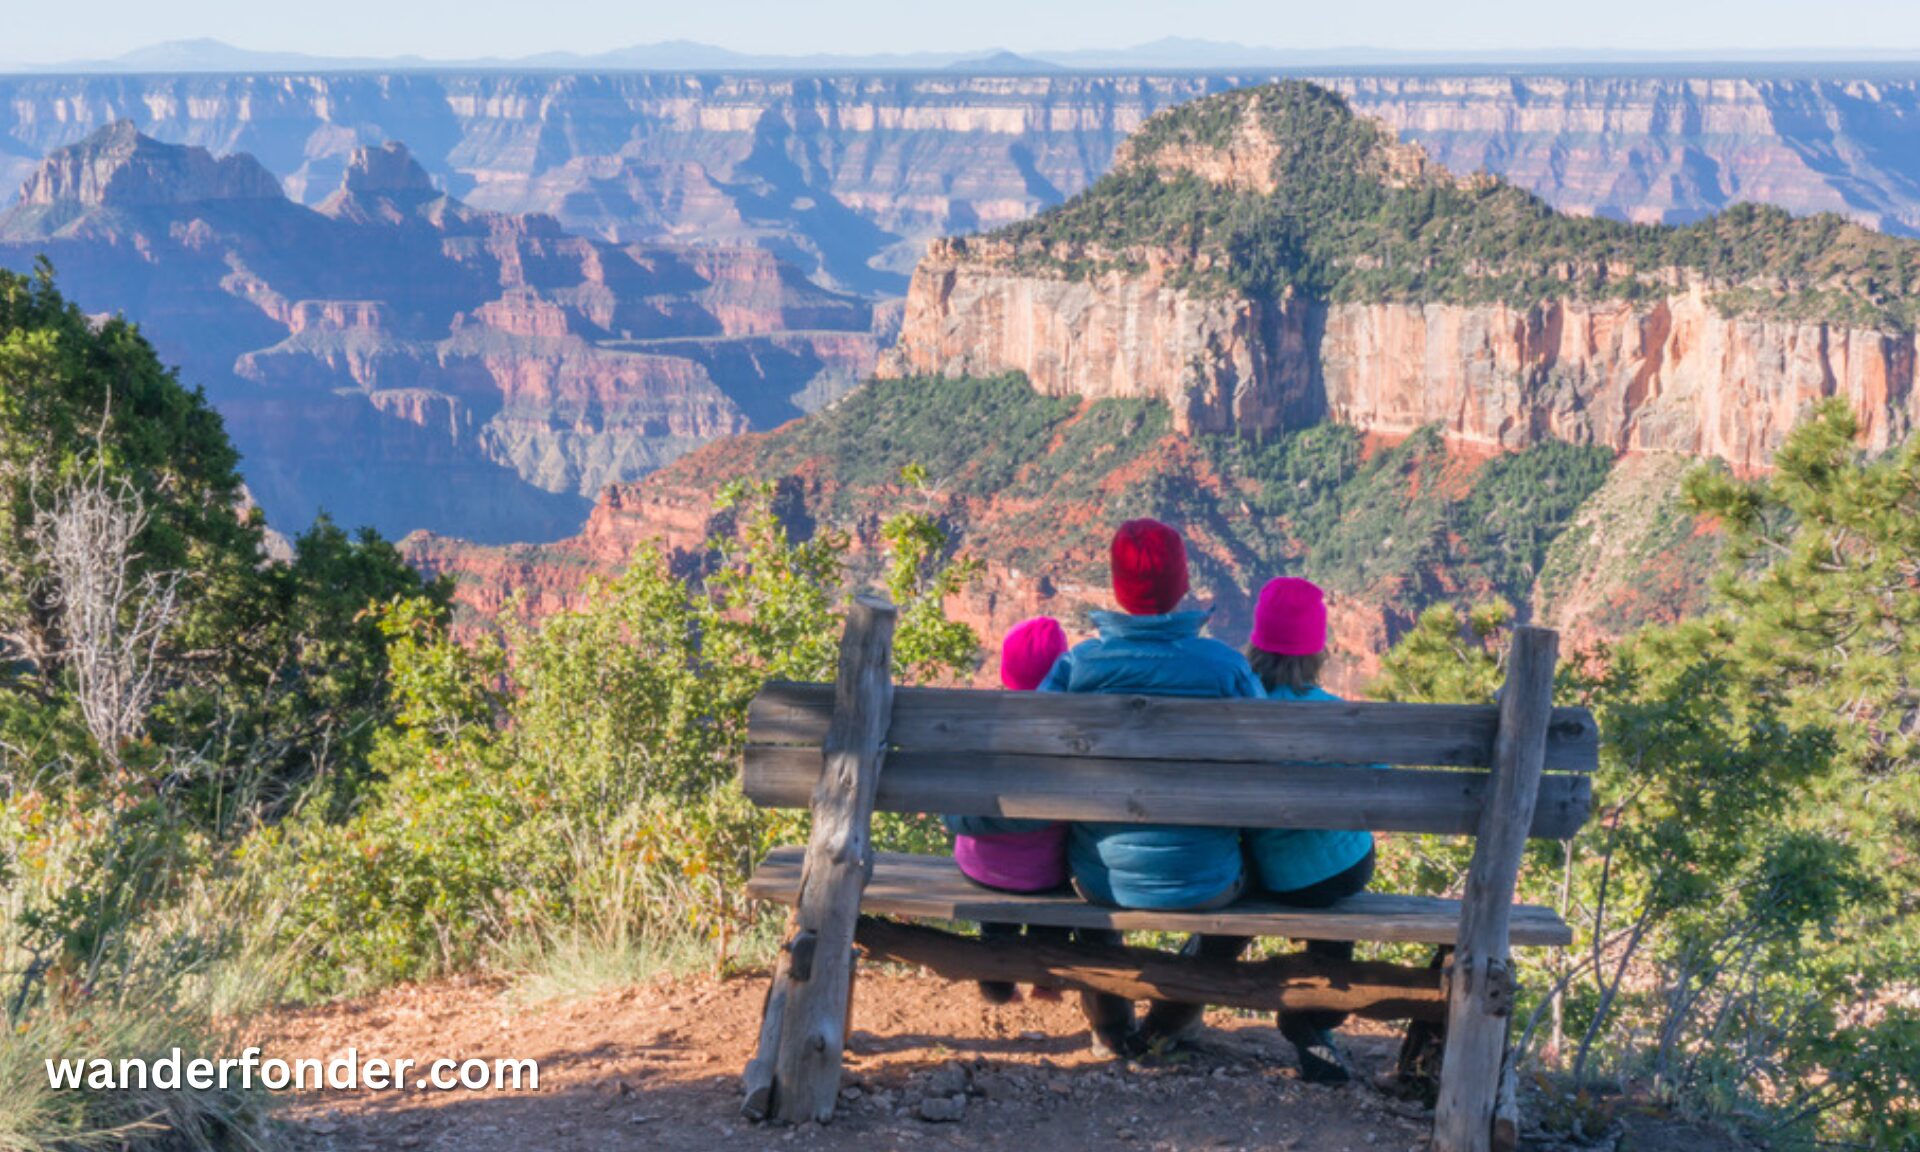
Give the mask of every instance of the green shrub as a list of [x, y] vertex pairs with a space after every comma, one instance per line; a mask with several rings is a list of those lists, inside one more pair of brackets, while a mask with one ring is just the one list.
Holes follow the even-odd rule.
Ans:
[[[503, 948], [520, 954], [611, 953], [626, 947], [677, 948], [688, 937], [705, 942], [722, 964], [759, 921], [739, 892], [747, 873], [774, 844], [802, 835], [804, 814], [762, 811], [745, 801], [734, 778], [750, 699], [768, 679], [829, 680], [834, 676], [848, 539], [832, 530], [793, 541], [775, 514], [773, 485], [740, 485], [722, 496], [733, 512], [733, 536], [712, 542], [714, 564], [697, 583], [674, 575], [661, 553], [644, 547], [619, 579], [589, 591], [581, 608], [509, 630], [510, 661], [490, 646], [464, 647], [449, 637], [443, 614], [418, 600], [391, 602], [381, 620], [390, 637], [398, 723], [379, 737], [373, 761], [383, 775], [344, 821], [316, 811], [259, 838], [258, 869], [299, 893], [279, 931], [282, 946], [295, 951], [298, 992], [324, 996], [472, 964]], [[902, 608], [895, 656], [904, 679], [947, 677], [971, 669], [979, 643], [969, 628], [947, 621], [940, 605], [973, 571], [947, 553], [945, 537], [929, 514], [910, 511], [889, 519], [882, 533], [894, 553], [887, 586]], [[885, 843], [923, 847], [939, 832], [923, 820], [884, 819], [876, 834]]]
[[[1830, 404], [1788, 439], [1769, 478], [1745, 483], [1704, 467], [1688, 483], [1694, 511], [1719, 517], [1731, 540], [1711, 611], [1691, 622], [1650, 628], [1562, 667], [1561, 696], [1593, 707], [1604, 737], [1593, 820], [1565, 850], [1531, 849], [1522, 897], [1560, 905], [1576, 928], [1576, 948], [1531, 971], [1532, 1001], [1544, 1014], [1562, 988], [1546, 1050], [1584, 1088], [1603, 1072], [1637, 1078], [1673, 1105], [1764, 1118], [1777, 1134], [1891, 1150], [1911, 1149], [1920, 1127], [1913, 1056], [1920, 1034], [1914, 1015], [1917, 863], [1907, 846], [1920, 822], [1909, 683], [1920, 597], [1910, 576], [1920, 562], [1913, 510], [1920, 499], [1920, 445], [1868, 460], [1855, 448], [1853, 416]], [[1379, 691], [1393, 698], [1487, 700], [1499, 677], [1500, 613], [1467, 622], [1455, 609], [1433, 609], [1386, 659]], [[1384, 873], [1442, 889], [1456, 883], [1465, 853], [1417, 842], [1391, 844]]]

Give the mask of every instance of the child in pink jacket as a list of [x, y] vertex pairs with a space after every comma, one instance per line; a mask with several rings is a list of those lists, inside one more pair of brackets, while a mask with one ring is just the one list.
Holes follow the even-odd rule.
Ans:
[[[1024, 893], [1048, 891], [1063, 886], [1068, 880], [1066, 823], [981, 816], [947, 816], [944, 821], [955, 836], [954, 857], [961, 872], [976, 883], [995, 890]], [[1012, 628], [1003, 640], [1000, 676], [1008, 690], [1031, 691], [1041, 683], [1068, 646], [1062, 625], [1050, 617], [1035, 617]], [[1012, 983], [984, 981], [979, 984], [983, 997], [992, 1003], [1008, 1003], [1018, 994]], [[983, 923], [981, 937], [991, 939], [1020, 935], [1018, 924]], [[1030, 934], [1045, 934], [1048, 930], [1036, 927]]]

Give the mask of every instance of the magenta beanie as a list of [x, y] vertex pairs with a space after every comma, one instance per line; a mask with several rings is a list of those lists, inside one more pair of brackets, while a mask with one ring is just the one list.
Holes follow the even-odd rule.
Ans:
[[1039, 686], [1069, 646], [1061, 623], [1050, 617], [1041, 616], [1026, 620], [1012, 628], [1003, 640], [1000, 673], [1002, 684], [1010, 690], [1031, 691]]
[[1322, 590], [1309, 580], [1282, 576], [1269, 582], [1260, 591], [1255, 610], [1251, 647], [1277, 655], [1296, 656], [1312, 655], [1324, 651], [1327, 639], [1327, 608]]

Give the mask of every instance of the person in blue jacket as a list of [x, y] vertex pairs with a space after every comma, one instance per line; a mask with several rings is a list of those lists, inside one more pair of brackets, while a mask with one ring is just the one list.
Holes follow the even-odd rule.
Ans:
[[[1249, 829], [1242, 834], [1257, 887], [1280, 902], [1303, 907], [1325, 907], [1363, 890], [1372, 878], [1376, 860], [1372, 835], [1365, 830]], [[1317, 683], [1326, 661], [1327, 615], [1323, 590], [1306, 579], [1279, 578], [1267, 583], [1258, 597], [1247, 657], [1268, 698], [1279, 701], [1339, 701]], [[1297, 1051], [1304, 1081], [1325, 1084], [1344, 1084], [1351, 1077], [1332, 1031], [1345, 1022], [1345, 1014], [1330, 1012], [1280, 1013], [1278, 1026]], [[1158, 1004], [1140, 1033], [1140, 1043], [1149, 1047], [1177, 1040], [1197, 1024], [1202, 1011], [1193, 1005]], [[1189, 940], [1188, 954], [1235, 959], [1250, 942], [1243, 938], [1216, 936]], [[1354, 953], [1353, 942], [1308, 941], [1307, 953], [1350, 962]]]
[[[1149, 518], [1123, 523], [1110, 548], [1114, 596], [1124, 613], [1094, 612], [1098, 636], [1074, 647], [1059, 659], [1038, 690], [1046, 692], [1153, 695], [1204, 698], [1261, 696], [1260, 686], [1245, 658], [1230, 646], [1199, 635], [1208, 613], [1177, 610], [1190, 588], [1185, 544], [1175, 529]], [[1069, 830], [1068, 859], [1075, 886], [1088, 901], [1129, 909], [1190, 910], [1221, 907], [1237, 899], [1246, 884], [1239, 829], [1120, 823], [1076, 823]], [[1121, 998], [1087, 993], [1082, 997], [1097, 1045], [1115, 1053], [1135, 1051], [1132, 1003]], [[1118, 932], [1081, 933], [1080, 939], [1118, 943]]]

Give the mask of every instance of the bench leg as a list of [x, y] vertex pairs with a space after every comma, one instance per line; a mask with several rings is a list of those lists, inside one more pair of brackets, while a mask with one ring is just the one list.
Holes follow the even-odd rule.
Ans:
[[[1097, 1050], [1104, 1048], [1112, 1056], [1124, 1056], [1135, 1027], [1135, 1002], [1120, 996], [1083, 990], [1079, 995], [1082, 1013], [1088, 1023], [1093, 1047]], [[1104, 929], [1080, 929], [1073, 934], [1075, 942], [1081, 944], [1119, 945], [1123, 943], [1122, 933]]]
[[797, 914], [789, 914], [785, 932], [788, 943], [777, 953], [763, 1006], [763, 1014], [757, 1047], [742, 1076], [743, 1100], [741, 1112], [750, 1119], [763, 1120], [772, 1114], [776, 1063], [781, 1029], [790, 982], [791, 944], [797, 932]]

